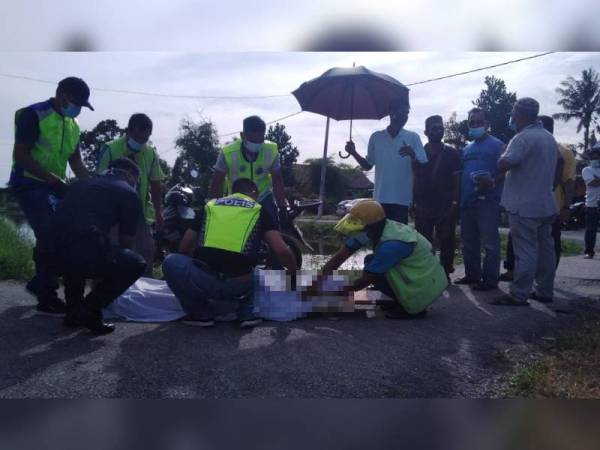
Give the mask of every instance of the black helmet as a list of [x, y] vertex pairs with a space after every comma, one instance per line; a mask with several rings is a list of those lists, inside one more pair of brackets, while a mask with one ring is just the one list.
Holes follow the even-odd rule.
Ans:
[[190, 206], [192, 203], [194, 194], [191, 188], [187, 187], [177, 184], [170, 189], [166, 194], [163, 202], [167, 205], [175, 205]]

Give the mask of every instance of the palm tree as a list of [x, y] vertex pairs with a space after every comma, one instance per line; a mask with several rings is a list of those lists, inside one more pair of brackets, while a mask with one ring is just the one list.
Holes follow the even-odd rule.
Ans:
[[560, 83], [562, 87], [555, 89], [562, 97], [557, 103], [563, 108], [564, 112], [553, 114], [554, 118], [567, 122], [572, 119], [578, 119], [577, 130], [578, 134], [583, 128], [584, 134], [583, 150], [587, 150], [590, 136], [590, 126], [597, 123], [598, 119], [597, 115], [600, 114], [600, 76], [592, 67], [586, 70], [583, 70], [581, 79], [575, 79], [570, 76], [565, 80]]

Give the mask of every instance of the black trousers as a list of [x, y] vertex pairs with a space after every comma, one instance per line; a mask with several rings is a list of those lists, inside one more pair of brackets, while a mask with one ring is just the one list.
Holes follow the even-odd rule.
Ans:
[[[406, 312], [405, 310], [399, 301], [395, 293], [384, 275], [379, 275], [381, 276], [377, 276], [373, 284], [376, 290], [380, 291], [387, 296], [395, 300], [396, 307], [401, 309], [402, 311]], [[372, 253], [364, 257], [364, 262], [365, 268], [374, 257]]]
[[387, 219], [403, 223], [408, 225], [408, 206], [396, 204], [382, 203], [382, 207], [384, 208], [385, 214]]
[[[101, 314], [101, 309], [107, 306], [111, 303], [135, 282], [144, 272], [146, 268], [145, 260], [139, 255], [131, 250], [118, 248], [110, 248], [96, 238], [92, 237], [88, 239], [82, 239], [64, 248], [61, 259], [61, 270], [65, 287], [65, 298], [67, 306], [67, 313], [74, 313], [82, 306], [89, 311], [95, 314]], [[85, 283], [87, 279], [93, 279], [97, 281], [92, 290], [84, 299]]]
[[439, 243], [440, 249], [440, 260], [441, 264], [448, 275], [454, 271], [453, 263], [455, 251], [455, 237], [456, 223], [453, 217], [449, 215], [437, 218], [426, 217], [417, 213], [415, 217], [415, 229], [426, 238], [429, 242], [433, 244], [434, 231]]
[[600, 207], [597, 208], [593, 207], [586, 207], [585, 216], [585, 223], [586, 227], [585, 234], [585, 253], [588, 254], [594, 255], [594, 251], [596, 243], [596, 237], [599, 225], [600, 225]]
[[[559, 216], [557, 217], [552, 226], [552, 236], [554, 240], [555, 251], [556, 259], [556, 267], [558, 267], [560, 260], [562, 250], [561, 245], [561, 231], [562, 223]], [[506, 259], [503, 265], [505, 269], [509, 271], [513, 271], [515, 266], [515, 259], [511, 236], [509, 232], [508, 236], [506, 250]]]

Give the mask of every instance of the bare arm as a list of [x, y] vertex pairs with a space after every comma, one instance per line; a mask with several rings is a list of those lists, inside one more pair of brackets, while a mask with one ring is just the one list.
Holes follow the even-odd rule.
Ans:
[[187, 255], [192, 256], [195, 248], [198, 237], [198, 233], [195, 230], [187, 229], [180, 243], [179, 248], [179, 253]]
[[36, 161], [32, 158], [31, 153], [33, 145], [16, 142], [13, 151], [13, 156], [16, 163], [24, 169], [32, 174], [36, 177], [50, 184], [60, 181], [60, 178], [45, 169]]
[[271, 230], [264, 233], [264, 239], [270, 248], [282, 264], [287, 268], [290, 273], [295, 274], [297, 269], [295, 257], [287, 245], [283, 240], [279, 231]]
[[159, 181], [150, 181], [150, 188], [151, 200], [154, 207], [155, 213], [155, 219], [157, 227], [161, 228], [163, 223], [162, 214], [162, 183]]
[[71, 168], [77, 177], [77, 178], [81, 180], [91, 177], [87, 169], [82, 160], [79, 148], [74, 152], [69, 159], [69, 164]]
[[355, 145], [352, 141], [348, 141], [346, 145], [345, 150], [351, 155], [352, 155], [357, 162], [363, 170], [368, 171], [372, 169], [373, 165], [369, 164], [367, 160], [359, 154], [358, 154], [356, 150]]
[[356, 280], [354, 282], [347, 290], [352, 291], [359, 291], [365, 288], [374, 283], [377, 279], [377, 277], [367, 272], [363, 271], [362, 275]]
[[333, 271], [339, 268], [354, 252], [345, 245], [343, 245], [328, 261], [323, 267], [319, 273], [316, 279], [308, 289], [304, 292], [304, 296], [311, 296], [316, 294], [320, 289], [321, 282], [330, 275], [331, 275]]
[[563, 184], [564, 194], [564, 202], [566, 207], [570, 206], [572, 203], [574, 195], [575, 189], [575, 180], [573, 179], [569, 179]]
[[[498, 171], [502, 173], [503, 176], [507, 171], [511, 170], [512, 164], [507, 161], [506, 159], [500, 158], [498, 161]], [[497, 174], [500, 175], [500, 174], [501, 173]]]
[[276, 171], [271, 172], [273, 188], [273, 191], [277, 206], [282, 209], [285, 205], [286, 196], [284, 183], [282, 175], [281, 170]]
[[223, 196], [223, 189], [226, 173], [219, 170], [215, 170], [211, 179], [209, 190], [209, 198], [219, 198]]
[[555, 168], [555, 172], [553, 185], [553, 189], [556, 189], [561, 183], [562, 175], [565, 163], [565, 161], [559, 151]]

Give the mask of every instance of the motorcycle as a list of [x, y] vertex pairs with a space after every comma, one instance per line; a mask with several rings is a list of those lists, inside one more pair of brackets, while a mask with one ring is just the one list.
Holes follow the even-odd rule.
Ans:
[[[168, 253], [177, 252], [184, 233], [197, 218], [203, 209], [205, 202], [204, 198], [199, 194], [198, 190], [184, 184], [175, 184], [165, 195], [163, 202], [163, 228], [154, 233], [157, 250], [156, 260], [161, 262]], [[318, 207], [321, 202], [317, 200], [310, 200], [306, 201], [294, 201], [287, 208], [287, 223], [281, 225], [281, 234], [284, 241], [293, 253], [298, 269], [302, 267], [302, 253], [313, 253], [315, 251], [305, 239], [302, 232], [294, 221], [304, 210]], [[263, 241], [258, 258], [258, 267], [264, 269], [276, 269], [280, 267], [276, 257], [270, 251], [267, 245]]]

